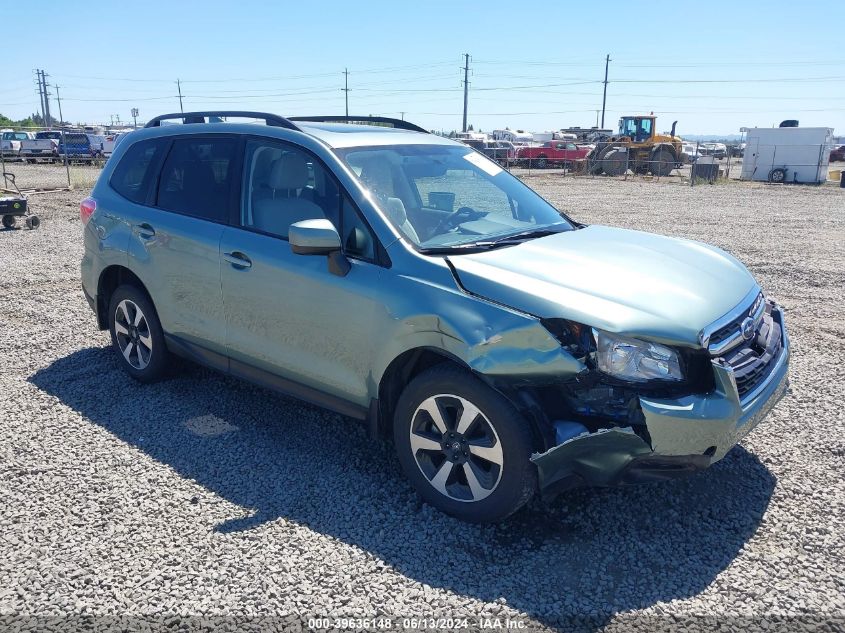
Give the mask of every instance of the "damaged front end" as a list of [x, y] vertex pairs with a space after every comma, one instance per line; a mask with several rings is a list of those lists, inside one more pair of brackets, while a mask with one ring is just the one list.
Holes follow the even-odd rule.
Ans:
[[[775, 303], [760, 300], [739, 315], [735, 325], [740, 333], [728, 349], [722, 343], [675, 349], [678, 357], [670, 357], [663, 346], [638, 342], [649, 350], [637, 361], [644, 366], [651, 362], [652, 370], [666, 379], [624, 380], [600, 370], [601, 335], [581, 325], [564, 321], [544, 323], [566, 349], [587, 368], [570, 379], [534, 388], [532, 397], [545, 418], [545, 452], [534, 454], [531, 459], [537, 466], [541, 491], [546, 495], [582, 485], [614, 486], [681, 477], [700, 471], [720, 459], [772, 409], [788, 388], [789, 344], [781, 309]], [[618, 352], [622, 364], [635, 352], [633, 340], [622, 337]]]

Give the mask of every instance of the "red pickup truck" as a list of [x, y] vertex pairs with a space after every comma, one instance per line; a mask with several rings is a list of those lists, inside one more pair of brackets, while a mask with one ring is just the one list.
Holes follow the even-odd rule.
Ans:
[[530, 167], [543, 168], [554, 166], [570, 167], [573, 161], [585, 159], [591, 149], [587, 147], [582, 148], [570, 141], [552, 140], [544, 143], [540, 146], [530, 146], [520, 147], [517, 152], [517, 164]]

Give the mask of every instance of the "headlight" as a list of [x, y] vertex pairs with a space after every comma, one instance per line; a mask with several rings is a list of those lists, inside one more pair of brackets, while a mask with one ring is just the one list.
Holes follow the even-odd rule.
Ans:
[[593, 333], [596, 340], [596, 361], [599, 370], [609, 375], [625, 380], [641, 382], [655, 380], [678, 381], [683, 380], [678, 354], [668, 347], [654, 343], [613, 334], [594, 329]]

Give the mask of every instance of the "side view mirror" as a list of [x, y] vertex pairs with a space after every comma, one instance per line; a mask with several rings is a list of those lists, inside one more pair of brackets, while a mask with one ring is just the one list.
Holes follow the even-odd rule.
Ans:
[[333, 224], [328, 219], [312, 219], [297, 222], [290, 225], [288, 235], [289, 242], [293, 253], [301, 255], [324, 255], [328, 257], [330, 272], [340, 276], [345, 276], [352, 267], [342, 252], [341, 238]]
[[297, 254], [306, 255], [325, 255], [341, 249], [341, 242], [339, 234], [333, 224], [328, 219], [314, 219], [300, 221], [290, 225], [288, 236], [292, 251]]

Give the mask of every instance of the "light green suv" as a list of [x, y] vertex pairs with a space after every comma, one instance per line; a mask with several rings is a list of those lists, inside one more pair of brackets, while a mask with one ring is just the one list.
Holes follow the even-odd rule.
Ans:
[[789, 348], [782, 310], [766, 296], [744, 266], [727, 253], [702, 243], [601, 226], [587, 226], [569, 218], [477, 151], [403, 121], [374, 117], [285, 118], [263, 113], [204, 112], [161, 116], [121, 142], [80, 211], [84, 224], [83, 289], [102, 329], [110, 329], [113, 346], [127, 372], [144, 383], [164, 376], [173, 353], [367, 422], [374, 436], [392, 436], [401, 466], [422, 498], [439, 509], [469, 521], [498, 521], [513, 513], [539, 491], [549, 495], [577, 485], [616, 485], [678, 477], [701, 470], [720, 459], [767, 414], [787, 389]]

